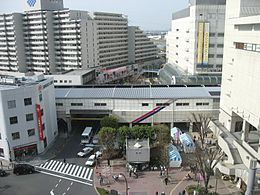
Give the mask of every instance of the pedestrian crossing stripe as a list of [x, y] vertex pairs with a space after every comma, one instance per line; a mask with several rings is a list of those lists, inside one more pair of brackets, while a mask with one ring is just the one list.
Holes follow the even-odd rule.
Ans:
[[93, 181], [91, 178], [93, 173], [93, 169], [84, 167], [83, 166], [66, 163], [59, 161], [53, 160], [51, 160], [37, 166], [37, 168], [39, 168], [45, 170], [62, 174], [75, 177], [81, 179], [87, 180], [89, 181]]

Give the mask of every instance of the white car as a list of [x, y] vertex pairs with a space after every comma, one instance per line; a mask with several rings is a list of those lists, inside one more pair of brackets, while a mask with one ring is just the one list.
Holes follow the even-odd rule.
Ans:
[[83, 150], [77, 153], [77, 154], [79, 157], [83, 157], [92, 152], [93, 150], [94, 149], [90, 147], [86, 147], [82, 149]]
[[88, 159], [85, 164], [87, 166], [93, 166], [95, 163], [95, 155], [91, 155]]
[[97, 158], [102, 156], [102, 151], [96, 151], [95, 154]]

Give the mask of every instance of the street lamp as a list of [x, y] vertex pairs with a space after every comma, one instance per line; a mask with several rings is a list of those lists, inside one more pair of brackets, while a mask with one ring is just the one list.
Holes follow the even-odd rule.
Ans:
[[129, 191], [128, 183], [126, 177], [123, 173], [119, 173], [119, 177], [124, 177], [126, 185], [126, 195], [128, 195], [128, 189]]

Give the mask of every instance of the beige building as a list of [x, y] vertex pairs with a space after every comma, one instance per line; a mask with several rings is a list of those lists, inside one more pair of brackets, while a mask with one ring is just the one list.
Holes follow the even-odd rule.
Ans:
[[219, 170], [223, 173], [229, 175], [234, 175], [237, 179], [240, 185], [246, 187], [246, 194], [259, 194], [260, 192], [256, 186], [258, 179], [260, 182], [260, 163], [259, 165], [260, 156], [260, 92], [259, 88], [260, 84], [260, 1], [254, 0], [227, 0], [226, 9], [226, 15], [223, 70], [222, 87], [219, 121], [212, 122], [212, 130], [218, 135], [218, 143], [225, 153], [226, 157], [218, 165]]

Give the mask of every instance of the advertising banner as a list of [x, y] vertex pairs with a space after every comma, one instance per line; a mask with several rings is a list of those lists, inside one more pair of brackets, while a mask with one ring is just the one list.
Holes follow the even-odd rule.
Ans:
[[203, 22], [199, 22], [198, 25], [198, 42], [197, 57], [197, 64], [202, 64], [203, 52], [203, 47], [204, 31], [204, 24]]
[[208, 60], [209, 46], [209, 23], [207, 22], [208, 23], [204, 23], [204, 37], [203, 52], [203, 64], [206, 65], [208, 64]]
[[44, 139], [43, 130], [42, 126], [42, 122], [41, 109], [39, 104], [36, 104], [36, 108], [37, 118], [38, 127], [39, 137], [42, 142]]

